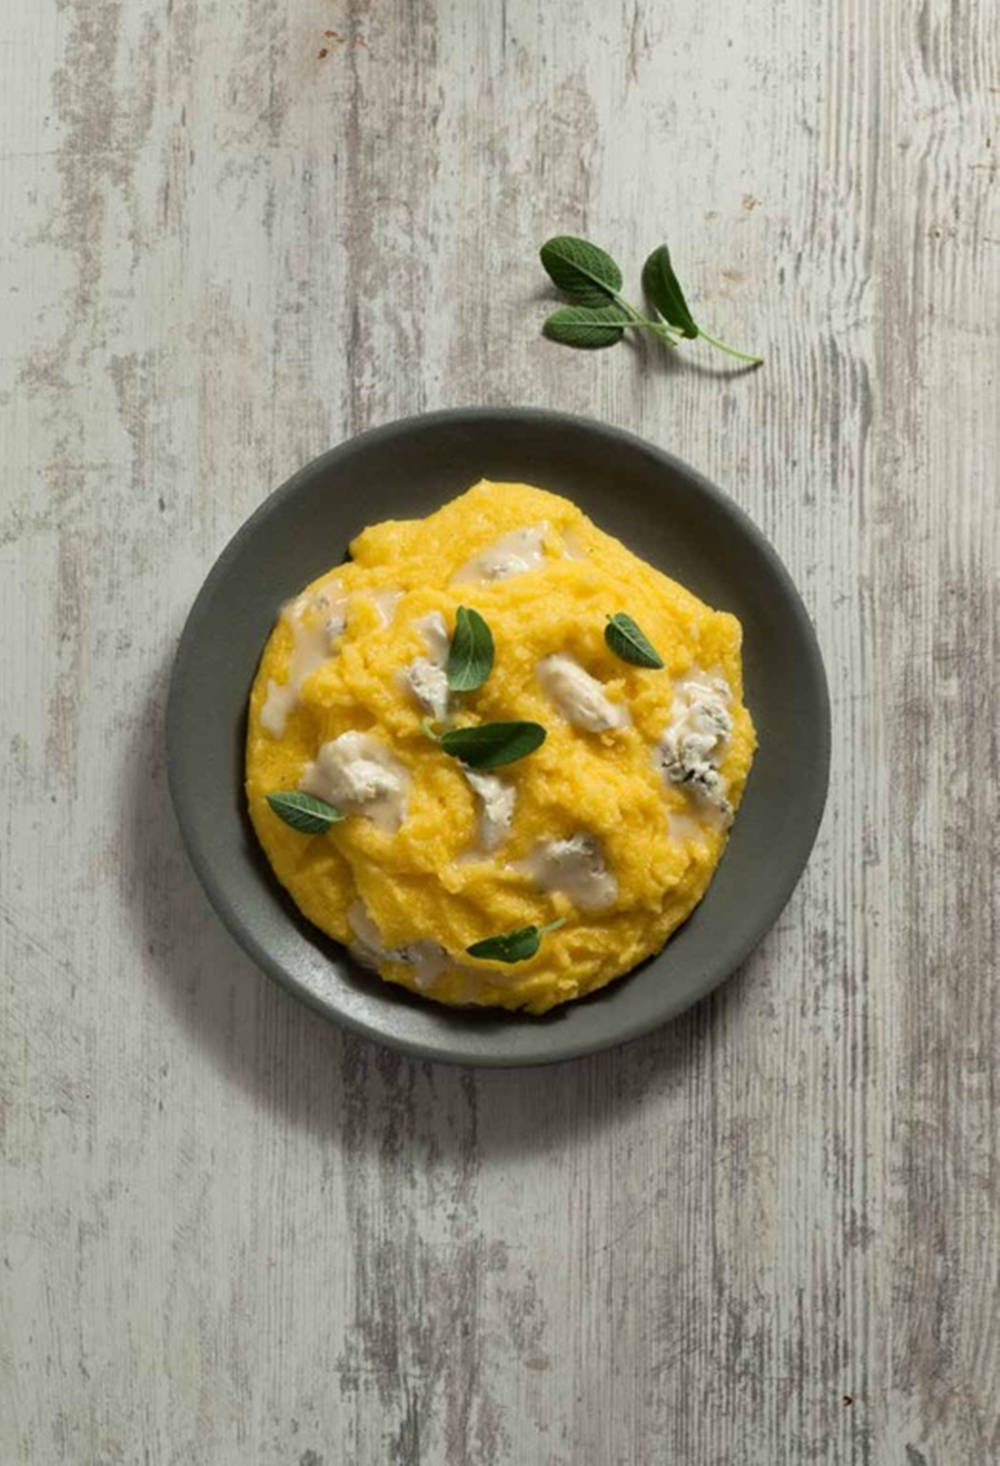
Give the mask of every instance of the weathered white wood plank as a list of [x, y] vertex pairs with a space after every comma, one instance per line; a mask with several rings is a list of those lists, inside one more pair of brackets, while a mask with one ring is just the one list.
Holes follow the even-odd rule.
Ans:
[[[0, 278], [5, 318], [0, 350], [0, 608], [8, 644], [0, 692], [0, 1118], [0, 1458], [6, 1463], [324, 1466], [345, 1461], [432, 1466], [669, 1462], [706, 1466], [981, 1466], [1000, 1458], [996, 969], [998, 412], [1000, 18], [989, 4], [782, 0], [774, 6], [454, 0], [8, 0], [0, 44]], [[673, 449], [730, 489], [775, 541], [813, 608], [828, 661], [836, 729], [832, 800], [808, 875], [773, 933], [734, 981], [690, 1016], [631, 1048], [546, 1073], [474, 1075], [418, 1065], [345, 1038], [257, 974], [219, 929], [182, 857], [165, 793], [161, 717], [170, 658], [186, 609], [215, 553], [267, 491], [320, 449], [374, 422], [460, 402], [535, 402], [611, 419]], [[761, 373], [734, 376], [698, 346], [679, 365], [629, 349], [575, 356], [539, 339], [546, 298], [535, 249], [555, 229], [587, 230], [637, 270], [662, 236], [710, 326], [768, 356]]]

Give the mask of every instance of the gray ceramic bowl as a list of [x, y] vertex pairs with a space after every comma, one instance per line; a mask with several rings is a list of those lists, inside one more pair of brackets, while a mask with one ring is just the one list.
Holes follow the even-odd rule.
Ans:
[[[760, 532], [728, 498], [685, 464], [627, 433], [589, 420], [530, 409], [461, 409], [404, 420], [360, 436], [314, 460], [268, 498], [223, 551], [194, 604], [182, 636], [171, 684], [167, 722], [170, 788], [188, 854], [223, 922], [256, 962], [301, 997], [350, 1029], [414, 1055], [436, 1060], [495, 1066], [544, 1063], [586, 1054], [636, 1037], [663, 1023], [714, 988], [743, 960], [779, 915], [806, 864], [820, 820], [827, 789], [830, 735], [826, 682], [813, 628], [788, 574]], [[245, 813], [242, 785], [246, 703], [255, 668], [281, 603], [344, 554], [349, 541], [366, 523], [424, 515], [483, 477], [531, 482], [570, 497], [602, 527], [716, 607], [736, 613], [744, 625], [746, 697], [759, 731], [759, 750], [727, 852], [704, 901], [658, 956], [601, 992], [540, 1018], [447, 1008], [412, 996], [354, 965], [345, 952], [302, 919], [270, 873]]]

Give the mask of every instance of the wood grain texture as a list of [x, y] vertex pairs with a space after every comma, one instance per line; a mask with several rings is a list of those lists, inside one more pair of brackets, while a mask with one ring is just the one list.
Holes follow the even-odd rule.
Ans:
[[[0, 1461], [27, 1466], [369, 1466], [660, 1466], [989, 1466], [1000, 1459], [1000, 1196], [995, 891], [998, 862], [998, 414], [1000, 13], [984, 0], [776, 0], [776, 4], [445, 0], [6, 0], [1, 39], [0, 613], [8, 632], [0, 692], [0, 936], [3, 1162], [0, 1208]], [[352, 432], [412, 411], [471, 402], [541, 404], [607, 418], [675, 451], [732, 491], [780, 549], [814, 613], [828, 662], [836, 725], [832, 797], [814, 860], [778, 926], [737, 978], [686, 1018], [628, 1049], [546, 1072], [475, 1075], [412, 1063], [342, 1035], [258, 974], [220, 930], [182, 856], [165, 791], [162, 720], [168, 664], [187, 608], [214, 555], [265, 493], [307, 459]], [[633, 348], [574, 355], [539, 338], [546, 298], [534, 248], [558, 229], [588, 231], [632, 267], [664, 235], [708, 326], [768, 357], [760, 373], [734, 376], [698, 345], [679, 364]]]

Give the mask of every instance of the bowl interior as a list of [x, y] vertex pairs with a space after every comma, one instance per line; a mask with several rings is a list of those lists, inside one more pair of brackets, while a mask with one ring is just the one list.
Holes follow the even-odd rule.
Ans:
[[[399, 422], [352, 440], [312, 462], [269, 498], [226, 547], [194, 603], [178, 650], [168, 707], [168, 752], [171, 790], [188, 853], [221, 918], [256, 961], [305, 999], [353, 1029], [416, 1055], [446, 1061], [496, 1065], [547, 1062], [597, 1050], [649, 1031], [704, 995], [739, 964], [777, 917], [805, 865], [823, 810], [829, 765], [829, 709], [822, 663], [811, 624], [791, 580], [768, 543], [735, 504], [685, 464], [626, 433], [588, 420], [528, 409], [441, 412]], [[344, 951], [303, 920], [270, 873], [245, 814], [242, 784], [246, 702], [259, 658], [281, 602], [342, 557], [351, 538], [369, 522], [422, 516], [482, 477], [532, 482], [571, 498], [604, 529], [712, 605], [735, 613], [743, 624], [746, 699], [758, 727], [759, 749], [730, 844], [703, 902], [657, 957], [601, 992], [540, 1018], [442, 1007], [414, 997], [355, 967]]]

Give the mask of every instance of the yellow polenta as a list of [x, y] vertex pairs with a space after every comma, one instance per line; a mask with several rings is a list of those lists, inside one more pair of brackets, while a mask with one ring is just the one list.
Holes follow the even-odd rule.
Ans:
[[[533, 486], [483, 481], [421, 521], [387, 521], [364, 530], [351, 545], [351, 560], [322, 576], [285, 608], [265, 649], [251, 695], [245, 785], [255, 830], [279, 880], [309, 919], [393, 981], [444, 1003], [496, 1005], [539, 1013], [602, 986], [656, 952], [702, 897], [721, 856], [756, 746], [752, 720], [742, 701], [740, 622], [709, 607], [597, 528], [570, 502]], [[345, 778], [374, 765], [383, 783], [371, 798], [355, 779], [351, 814], [322, 834], [305, 835], [285, 825], [267, 804], [267, 795], [316, 785], [325, 747]], [[548, 734], [541, 748], [491, 774], [481, 786], [426, 731], [514, 719], [537, 721]], [[481, 689], [440, 700], [447, 643], [460, 605], [481, 613], [496, 645], [493, 670]], [[467, 947], [487, 937], [566, 918], [530, 959], [510, 964], [467, 956]], [[663, 658], [663, 670], [634, 666], [614, 654], [604, 639], [609, 615], [630, 615]]]

